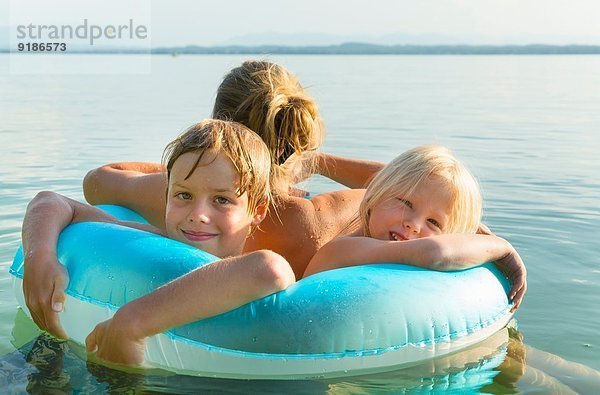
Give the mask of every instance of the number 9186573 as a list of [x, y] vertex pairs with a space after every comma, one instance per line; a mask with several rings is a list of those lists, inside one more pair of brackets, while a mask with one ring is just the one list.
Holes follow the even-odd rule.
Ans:
[[67, 48], [66, 43], [37, 43], [18, 43], [17, 48], [18, 52], [65, 52]]

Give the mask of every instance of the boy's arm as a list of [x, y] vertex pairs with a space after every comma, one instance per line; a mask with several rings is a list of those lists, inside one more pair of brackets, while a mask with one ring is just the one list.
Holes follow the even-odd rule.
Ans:
[[96, 350], [99, 358], [110, 362], [124, 364], [142, 364], [144, 356], [146, 338], [182, 324], [214, 316], [233, 309], [254, 300], [285, 289], [295, 281], [294, 275], [287, 261], [276, 253], [266, 250], [261, 250], [246, 255], [224, 259], [197, 269], [177, 279], [149, 294], [133, 301], [119, 309], [113, 318], [98, 324], [86, 339], [86, 345], [89, 352]]
[[405, 241], [386, 241], [363, 237], [345, 237], [336, 239], [321, 248], [313, 258], [305, 271], [304, 276], [327, 270], [342, 267], [385, 262], [394, 263], [403, 263], [435, 270], [448, 271], [465, 269], [491, 261], [495, 261], [497, 266], [509, 277], [513, 286], [509, 295], [517, 308], [527, 288], [526, 279], [526, 270], [523, 262], [513, 247], [505, 240], [495, 236], [486, 235], [458, 234], [446, 234], [430, 237]]
[[64, 291], [68, 283], [68, 276], [63, 266], [58, 262], [56, 249], [58, 238], [62, 230], [71, 223], [87, 221], [110, 222], [134, 227], [156, 233], [161, 233], [155, 228], [148, 225], [118, 221], [117, 219], [99, 209], [73, 200], [52, 192], [40, 192], [29, 204], [23, 221], [22, 236], [24, 259], [25, 263], [24, 267], [23, 288], [26, 303], [33, 319], [40, 328], [47, 331], [60, 338], [68, 338], [58, 320], [58, 312], [62, 311], [66, 296]]
[[344, 157], [337, 156], [325, 153], [317, 153], [317, 170], [319, 174], [350, 188], [355, 189], [365, 188], [369, 182], [385, 165], [384, 163], [373, 161], [353, 159]]
[[167, 181], [163, 166], [157, 163], [137, 162], [123, 162], [110, 164], [90, 171], [84, 178], [83, 187], [85, 198], [91, 204], [115, 204], [127, 207], [139, 213], [152, 224], [164, 230], [164, 219], [166, 203], [166, 195]]
[[40, 192], [28, 205], [22, 228], [22, 239], [24, 260], [23, 289], [26, 304], [34, 321], [40, 329], [45, 330], [60, 338], [67, 338], [68, 336], [60, 324], [57, 313], [62, 310], [66, 296], [64, 292], [68, 282], [68, 276], [66, 270], [56, 259], [56, 248], [59, 233], [73, 220], [73, 211], [70, 205], [61, 199], [55, 199], [54, 194], [47, 192]]

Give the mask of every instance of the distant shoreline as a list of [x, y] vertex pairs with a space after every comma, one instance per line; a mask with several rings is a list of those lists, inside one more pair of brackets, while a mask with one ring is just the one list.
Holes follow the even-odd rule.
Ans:
[[397, 45], [391, 46], [357, 43], [348, 43], [339, 45], [323, 46], [235, 46], [213, 47], [202, 47], [196, 46], [156, 48], [152, 50], [152, 54], [273, 54], [354, 55], [491, 55], [508, 54], [512, 55], [547, 54], [600, 54], [600, 46], [578, 45], [568, 45], [564, 46], [535, 44], [529, 45], [496, 46], [488, 45], [481, 46], [465, 45], [430, 45], [426, 46], [416, 45]]
[[[345, 43], [345, 44], [322, 46], [285, 46], [273, 45], [251, 46], [217, 46], [205, 47], [192, 45], [180, 47], [159, 47], [151, 49], [113, 48], [96, 48], [92, 50], [84, 48], [69, 49], [67, 53], [76, 54], [136, 54], [177, 55], [593, 55], [600, 54], [600, 45], [553, 45], [541, 44], [519, 45], [398, 45], [389, 46], [359, 43]], [[0, 53], [20, 53], [4, 47]]]

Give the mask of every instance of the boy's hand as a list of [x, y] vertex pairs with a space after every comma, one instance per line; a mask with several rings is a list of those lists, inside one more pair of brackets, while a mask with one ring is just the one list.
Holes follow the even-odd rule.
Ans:
[[516, 250], [512, 249], [512, 251], [504, 257], [496, 261], [495, 262], [496, 266], [505, 274], [512, 284], [512, 288], [509, 294], [509, 299], [515, 304], [511, 310], [512, 313], [519, 307], [524, 296], [527, 290], [527, 271], [523, 261]]
[[92, 352], [96, 351], [96, 356], [100, 359], [108, 362], [127, 365], [143, 365], [146, 346], [146, 338], [135, 338], [127, 328], [123, 327], [113, 318], [100, 323], [95, 328], [86, 338], [86, 348], [87, 352]]
[[37, 257], [27, 253], [25, 257], [23, 280], [23, 291], [26, 304], [34, 321], [39, 328], [59, 338], [66, 339], [69, 337], [61, 325], [58, 313], [63, 310], [66, 297], [65, 289], [69, 281], [67, 272], [62, 264], [53, 256]]

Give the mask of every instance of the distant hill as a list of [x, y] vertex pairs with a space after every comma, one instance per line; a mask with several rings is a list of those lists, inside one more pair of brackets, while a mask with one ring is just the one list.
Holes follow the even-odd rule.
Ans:
[[[347, 34], [338, 34], [311, 32], [288, 33], [284, 32], [267, 31], [227, 37], [217, 42], [198, 41], [203, 45], [185, 45], [179, 41], [167, 42], [153, 49], [153, 53], [226, 54], [579, 54], [598, 53], [597, 47], [600, 46], [600, 35], [587, 36], [571, 35], [552, 35], [546, 34], [536, 35], [516, 34], [502, 37], [462, 34], [416, 33], [397, 32], [382, 35], [365, 33]], [[117, 47], [115, 42], [104, 41], [93, 47], [92, 52], [103, 53], [140, 53], [148, 50]], [[9, 52], [9, 26], [0, 25], [0, 52]], [[78, 53], [88, 51], [84, 43], [73, 42], [69, 47], [69, 52]]]
[[154, 48], [151, 53], [158, 54], [299, 54], [340, 55], [486, 55], [505, 54], [509, 55], [564, 54], [600, 54], [600, 46], [590, 45], [548, 45], [542, 44], [497, 46], [487, 45], [428, 45], [424, 46], [418, 45], [381, 45], [361, 43], [343, 43], [345, 44], [322, 46], [281, 46], [277, 45], [243, 46], [238, 45], [205, 47], [196, 46]]

